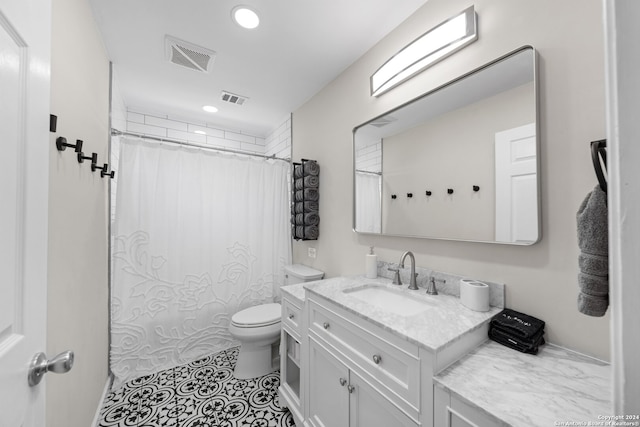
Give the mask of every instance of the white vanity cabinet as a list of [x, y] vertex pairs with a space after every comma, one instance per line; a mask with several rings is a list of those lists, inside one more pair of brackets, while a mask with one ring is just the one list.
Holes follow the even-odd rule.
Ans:
[[309, 337], [310, 374], [309, 413], [309, 424], [315, 427], [360, 427], [377, 426], [416, 427], [416, 423], [399, 409], [390, 402], [389, 397], [366, 381], [354, 371], [349, 369], [341, 360], [339, 356], [333, 353], [317, 339]]
[[306, 353], [308, 357], [307, 425], [315, 427], [382, 427], [395, 426], [400, 427], [431, 426], [432, 406], [421, 403], [425, 399], [432, 402], [431, 368], [427, 369], [428, 380], [427, 393], [421, 393], [422, 365], [432, 363], [428, 354], [424, 358], [417, 345], [405, 341], [322, 298], [313, 296], [306, 301], [307, 321]]
[[467, 402], [445, 389], [439, 384], [434, 384], [434, 426], [445, 427], [505, 427], [509, 425], [491, 416], [479, 408]]
[[305, 359], [303, 355], [302, 335], [304, 320], [302, 313], [302, 308], [300, 302], [292, 298], [288, 298], [284, 294], [282, 302], [282, 326], [280, 347], [280, 377], [279, 396], [282, 405], [289, 408], [297, 425], [302, 427], [304, 418], [303, 405], [304, 400], [303, 373], [303, 363]]

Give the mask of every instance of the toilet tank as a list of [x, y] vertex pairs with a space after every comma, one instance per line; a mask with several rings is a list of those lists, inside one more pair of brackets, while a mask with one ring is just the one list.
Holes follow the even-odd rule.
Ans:
[[284, 266], [285, 277], [285, 281], [284, 285], [289, 285], [299, 283], [308, 282], [316, 280], [320, 280], [324, 276], [323, 272], [301, 264], [295, 264], [291, 265]]

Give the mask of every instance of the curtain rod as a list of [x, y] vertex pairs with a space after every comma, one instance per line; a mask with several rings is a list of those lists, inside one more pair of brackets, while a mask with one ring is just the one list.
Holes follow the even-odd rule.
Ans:
[[204, 145], [193, 143], [167, 138], [146, 135], [137, 133], [123, 131], [113, 128], [111, 130], [111, 136], [128, 136], [168, 143], [205, 149], [243, 155], [283, 161], [290, 162], [290, 159], [275, 157], [275, 154], [270, 156], [255, 153], [251, 153], [225, 148]]
[[371, 171], [361, 170], [356, 169], [355, 172], [358, 173], [366, 174], [377, 175], [381, 176], [382, 174], [382, 172], [375, 172]]

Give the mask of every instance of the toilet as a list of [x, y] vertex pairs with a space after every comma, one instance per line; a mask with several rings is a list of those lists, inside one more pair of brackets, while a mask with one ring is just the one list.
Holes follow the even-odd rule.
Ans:
[[[232, 316], [229, 331], [231, 335], [241, 343], [234, 371], [234, 376], [239, 379], [253, 378], [265, 375], [273, 371], [272, 360], [272, 345], [278, 341], [281, 331], [281, 305], [277, 303], [267, 303], [247, 308], [236, 313]], [[300, 264], [284, 266], [285, 276], [284, 285], [308, 282], [321, 279], [325, 273]]]

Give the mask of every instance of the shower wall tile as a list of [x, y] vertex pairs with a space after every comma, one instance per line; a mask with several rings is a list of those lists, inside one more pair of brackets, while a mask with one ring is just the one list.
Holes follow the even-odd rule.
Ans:
[[145, 115], [145, 124], [162, 127], [169, 129], [186, 132], [188, 129], [188, 123], [173, 120], [165, 119], [148, 115]]
[[241, 142], [255, 144], [256, 140], [256, 138], [252, 136], [233, 132], [225, 131], [225, 139], [227, 139]]
[[145, 116], [142, 114], [129, 111], [128, 113], [127, 111], [127, 119], [125, 119], [129, 122], [139, 123], [144, 124], [145, 120]]
[[167, 129], [167, 136], [172, 139], [176, 139], [203, 144], [206, 143], [206, 135], [199, 134], [191, 132], [181, 131], [176, 130], [172, 129]]
[[[127, 111], [126, 131], [147, 135], [174, 139], [178, 140], [210, 145], [214, 147], [244, 151], [253, 154], [265, 154], [287, 159], [291, 157], [291, 120], [288, 116], [274, 131], [265, 137], [245, 133], [237, 129], [224, 129], [219, 126], [206, 123], [196, 120], [187, 120], [177, 119], [153, 112], [147, 112], [139, 109]], [[207, 135], [195, 134], [196, 130], [204, 131]]]
[[292, 139], [291, 132], [291, 117], [289, 116], [270, 134], [265, 139], [265, 154], [269, 156], [274, 155], [279, 158], [284, 158], [288, 159], [291, 158], [291, 143]]
[[150, 135], [154, 136], [167, 137], [167, 129], [165, 128], [143, 124], [131, 122], [127, 122], [127, 131], [144, 134], [145, 135]]
[[224, 138], [224, 131], [222, 130], [200, 125], [188, 124], [188, 132], [192, 133], [198, 131], [205, 132], [207, 136], [211, 136], [220, 138]]

